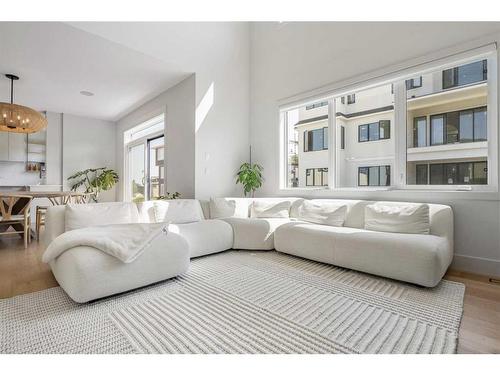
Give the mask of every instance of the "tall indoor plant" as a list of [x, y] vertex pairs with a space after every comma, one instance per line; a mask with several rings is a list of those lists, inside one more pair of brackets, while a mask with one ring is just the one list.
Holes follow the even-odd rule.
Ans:
[[118, 174], [113, 170], [106, 167], [99, 168], [91, 168], [77, 172], [68, 178], [68, 181], [72, 181], [71, 191], [76, 191], [81, 187], [83, 187], [85, 193], [91, 193], [94, 202], [98, 202], [98, 198], [101, 191], [106, 191], [111, 189], [119, 180]]
[[262, 174], [263, 168], [260, 164], [252, 163], [251, 156], [251, 147], [250, 149], [250, 161], [242, 164], [239, 169], [236, 176], [236, 183], [242, 184], [245, 197], [249, 194], [253, 197], [257, 189], [261, 187], [264, 180]]

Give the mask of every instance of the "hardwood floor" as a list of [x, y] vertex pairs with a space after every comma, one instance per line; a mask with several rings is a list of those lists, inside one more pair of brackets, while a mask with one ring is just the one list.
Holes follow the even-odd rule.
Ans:
[[[487, 277], [456, 271], [449, 271], [445, 278], [451, 280], [464, 283], [466, 287], [464, 310], [460, 332], [458, 353], [500, 353], [500, 284], [489, 283]], [[0, 298], [7, 298], [21, 294], [33, 292], [53, 287], [58, 285], [48, 266], [41, 261], [43, 246], [34, 240], [28, 248], [24, 250], [23, 241], [16, 237], [4, 236], [0, 241]]]

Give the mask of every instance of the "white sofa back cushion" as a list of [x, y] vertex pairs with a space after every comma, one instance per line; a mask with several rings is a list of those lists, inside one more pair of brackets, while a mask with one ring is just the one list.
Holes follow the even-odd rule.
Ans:
[[313, 202], [309, 200], [304, 200], [298, 208], [298, 218], [304, 221], [331, 226], [343, 226], [347, 210], [347, 206], [344, 204], [338, 204], [331, 202]]
[[83, 204], [69, 204], [65, 206], [65, 231], [73, 230], [93, 226], [116, 224], [136, 223], [139, 222], [139, 213], [136, 204], [131, 202], [105, 202], [107, 203]]
[[289, 218], [289, 214], [291, 203], [290, 201], [273, 202], [271, 201], [260, 200], [258, 201], [254, 201], [251, 206], [251, 218]]
[[232, 217], [243, 218], [248, 218], [248, 211], [249, 199], [245, 198], [211, 198], [209, 204], [210, 218], [215, 219]]
[[429, 205], [425, 204], [415, 203], [387, 202], [377, 202], [366, 206], [365, 211], [365, 229], [370, 230], [384, 232], [419, 234], [430, 234]]
[[161, 200], [153, 201], [153, 208], [154, 218], [156, 223], [165, 222], [169, 222], [177, 224], [197, 222], [203, 220], [204, 217], [202, 209], [198, 200], [194, 199], [176, 199], [174, 200]]

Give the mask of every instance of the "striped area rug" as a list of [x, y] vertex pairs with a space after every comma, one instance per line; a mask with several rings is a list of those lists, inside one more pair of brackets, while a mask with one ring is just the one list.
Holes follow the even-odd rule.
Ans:
[[136, 351], [142, 353], [452, 353], [456, 351], [458, 332], [463, 308], [464, 284], [443, 281], [433, 289], [423, 288], [274, 252], [231, 251], [192, 260], [189, 273], [177, 279], [181, 287], [169, 294], [113, 311], [108, 315]]

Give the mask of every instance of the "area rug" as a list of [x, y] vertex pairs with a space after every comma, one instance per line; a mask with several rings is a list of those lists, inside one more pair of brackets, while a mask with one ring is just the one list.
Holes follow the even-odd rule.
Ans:
[[436, 287], [429, 289], [290, 256], [272, 251], [230, 251], [191, 260], [190, 270], [180, 277], [133, 292], [82, 305], [72, 302], [59, 287], [0, 301], [0, 352], [5, 353], [452, 353], [456, 351], [465, 288], [463, 284], [444, 280]]

